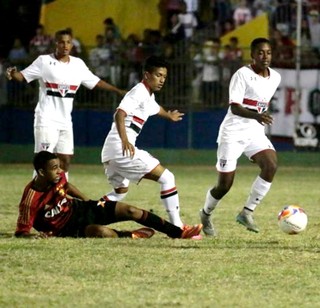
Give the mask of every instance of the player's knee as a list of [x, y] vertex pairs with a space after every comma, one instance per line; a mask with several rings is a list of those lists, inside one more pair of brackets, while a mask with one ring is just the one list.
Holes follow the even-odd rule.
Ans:
[[167, 169], [166, 168], [158, 180], [159, 183], [162, 184], [172, 185], [175, 186], [175, 178], [174, 174]]
[[270, 161], [269, 161], [263, 164], [261, 170], [262, 168], [263, 173], [267, 174], [271, 176], [272, 176], [276, 173], [277, 169], [278, 165], [277, 167], [277, 162], [273, 160], [272, 160]]
[[134, 206], [128, 205], [126, 211], [127, 212], [126, 215], [128, 218], [134, 219], [132, 220], [137, 220], [141, 218], [142, 214], [142, 210]]

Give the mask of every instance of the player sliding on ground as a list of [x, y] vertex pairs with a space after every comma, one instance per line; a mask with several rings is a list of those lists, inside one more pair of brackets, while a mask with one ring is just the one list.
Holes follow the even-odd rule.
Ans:
[[[67, 237], [116, 237], [149, 238], [154, 234], [154, 229], [167, 235], [172, 238], [180, 238], [184, 239], [195, 238], [200, 234], [202, 228], [201, 224], [187, 227], [182, 229], [147, 211], [125, 203], [106, 200], [102, 198], [97, 201], [90, 200], [78, 189], [73, 185], [67, 181], [65, 174], [60, 167], [60, 163], [57, 155], [46, 151], [41, 151], [35, 155], [33, 162], [37, 175], [25, 188], [23, 194], [19, 207], [19, 214], [16, 227], [15, 236], [20, 237], [46, 237], [50, 236]], [[117, 222], [132, 220], [146, 227], [132, 231], [120, 231], [106, 227], [106, 225]], [[40, 233], [38, 234], [31, 234], [32, 227]]]

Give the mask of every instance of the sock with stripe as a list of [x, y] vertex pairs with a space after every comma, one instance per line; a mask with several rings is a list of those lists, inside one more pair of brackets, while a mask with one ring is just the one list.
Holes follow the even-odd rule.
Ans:
[[180, 214], [179, 199], [178, 192], [175, 185], [175, 178], [173, 174], [167, 169], [165, 169], [165, 170], [162, 174], [158, 180], [158, 181], [161, 185], [161, 189], [160, 194], [161, 200], [167, 212], [169, 217], [169, 221], [173, 224], [179, 227], [183, 227], [183, 222], [181, 221]]

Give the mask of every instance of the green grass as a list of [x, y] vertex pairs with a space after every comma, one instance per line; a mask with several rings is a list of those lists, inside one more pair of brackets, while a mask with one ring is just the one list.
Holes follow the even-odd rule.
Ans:
[[[0, 307], [192, 307], [320, 307], [319, 280], [320, 275], [319, 258], [320, 196], [319, 192], [320, 168], [319, 162], [311, 163], [308, 154], [302, 153], [297, 164], [289, 165], [290, 158], [279, 158], [287, 163], [281, 164], [271, 190], [254, 215], [261, 230], [259, 234], [250, 233], [235, 222], [235, 217], [245, 201], [252, 182], [258, 171], [255, 165], [243, 164], [239, 167], [233, 188], [215, 212], [214, 221], [219, 235], [217, 239], [205, 238], [201, 241], [187, 240], [172, 240], [159, 233], [149, 240], [111, 239], [66, 239], [30, 240], [13, 238], [17, 214], [17, 208], [24, 186], [31, 179], [32, 169], [30, 164], [0, 164]], [[183, 221], [191, 224], [198, 223], [198, 210], [202, 206], [207, 189], [214, 184], [216, 177], [214, 166], [169, 165], [169, 169], [175, 173], [180, 196]], [[93, 198], [98, 198], [110, 189], [105, 179], [101, 165], [79, 165], [73, 164], [69, 180]], [[307, 231], [293, 236], [282, 233], [277, 226], [277, 214], [285, 204], [300, 204], [307, 212], [309, 220]], [[144, 180], [138, 185], [131, 185], [126, 201], [166, 217], [159, 198], [159, 187], [156, 183]], [[120, 229], [134, 228], [139, 226], [131, 221], [112, 225]]]

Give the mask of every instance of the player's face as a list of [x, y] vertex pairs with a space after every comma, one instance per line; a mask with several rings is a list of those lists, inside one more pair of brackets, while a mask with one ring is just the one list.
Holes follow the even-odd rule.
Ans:
[[271, 62], [272, 56], [271, 46], [267, 43], [260, 43], [252, 53], [253, 62], [257, 69], [260, 70], [264, 70], [269, 67]]
[[44, 175], [48, 183], [57, 183], [60, 179], [60, 175], [62, 171], [61, 167], [60, 169], [60, 164], [59, 159], [53, 159], [48, 161], [46, 167], [43, 171], [43, 175]]
[[152, 92], [160, 91], [164, 84], [167, 77], [167, 68], [157, 68], [151, 72], [146, 72], [145, 75], [145, 80], [148, 84]]
[[66, 34], [67, 35], [60, 35], [56, 41], [56, 54], [61, 57], [69, 55], [73, 46], [72, 42], [72, 38], [70, 35]]

